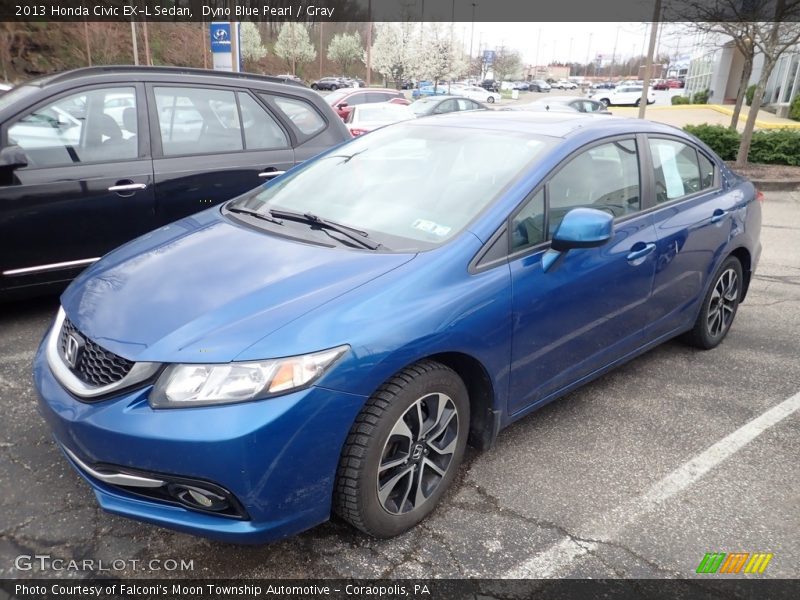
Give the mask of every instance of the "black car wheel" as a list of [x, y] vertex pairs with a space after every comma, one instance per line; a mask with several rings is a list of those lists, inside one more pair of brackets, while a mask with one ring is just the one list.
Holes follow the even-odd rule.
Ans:
[[314, 82], [311, 86], [312, 89], [315, 90], [319, 90], [319, 86], [315, 83]]
[[382, 538], [395, 536], [415, 526], [429, 514], [454, 478], [465, 449], [469, 426], [469, 404], [467, 391], [462, 381], [455, 372], [438, 362], [425, 360], [405, 368], [379, 388], [362, 409], [350, 431], [339, 462], [334, 497], [334, 510], [339, 516], [367, 534]]
[[603, 98], [599, 100], [606, 108], [610, 106], [610, 100], [607, 98]]
[[496, 101], [495, 100], [494, 97], [490, 96], [487, 99], [487, 103], [492, 104]]
[[640, 106], [641, 100], [642, 99], [637, 99], [635, 102], [635, 106], [638, 107]]
[[711, 349], [720, 344], [729, 331], [737, 311], [741, 299], [743, 278], [741, 264], [736, 257], [730, 256], [724, 261], [715, 274], [712, 280], [712, 284], [704, 300], [693, 329], [684, 336], [685, 341], [694, 346], [703, 349]]
[[332, 91], [336, 91], [338, 88], [338, 86], [334, 84], [332, 85], [331, 85], [329, 89]]

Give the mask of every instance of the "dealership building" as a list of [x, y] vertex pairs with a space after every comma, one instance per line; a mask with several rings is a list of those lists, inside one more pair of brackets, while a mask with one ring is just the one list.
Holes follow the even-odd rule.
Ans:
[[[684, 93], [688, 96], [706, 89], [710, 91], [710, 102], [721, 104], [734, 104], [738, 93], [744, 64], [744, 57], [732, 40], [721, 45], [713, 43], [713, 39], [701, 38], [696, 41], [685, 79], [686, 85]], [[800, 92], [800, 45], [792, 51], [785, 53], [778, 61], [767, 83], [763, 104], [766, 109], [774, 112], [779, 116], [787, 116], [792, 99]], [[763, 55], [757, 53], [748, 85], [757, 83], [763, 66]]]

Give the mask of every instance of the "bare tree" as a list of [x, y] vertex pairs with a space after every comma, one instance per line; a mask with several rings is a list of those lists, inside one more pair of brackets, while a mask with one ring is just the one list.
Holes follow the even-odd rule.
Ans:
[[800, 42], [800, 0], [776, 0], [775, 5], [774, 20], [770, 22], [753, 24], [753, 42], [764, 57], [762, 69], [756, 88], [742, 135], [735, 166], [741, 167], [747, 164], [749, 151], [752, 140], [756, 118], [761, 105], [767, 83], [779, 58], [791, 48]]
[[521, 66], [521, 57], [517, 51], [510, 49], [505, 46], [501, 46], [495, 49], [494, 59], [491, 65], [495, 80], [499, 82], [519, 71]]
[[[721, 33], [733, 39], [750, 64], [745, 66], [745, 71], [752, 70], [753, 57], [757, 54], [763, 54], [763, 64], [742, 134], [735, 165], [739, 167], [746, 165], [755, 125], [767, 83], [780, 57], [800, 42], [800, 0], [764, 0], [760, 2], [735, 0], [718, 0], [710, 1], [692, 0], [685, 4], [701, 23], [693, 25], [707, 31]], [[738, 111], [740, 111], [750, 74], [743, 73], [737, 100]], [[735, 128], [739, 118], [736, 110], [730, 124]]]

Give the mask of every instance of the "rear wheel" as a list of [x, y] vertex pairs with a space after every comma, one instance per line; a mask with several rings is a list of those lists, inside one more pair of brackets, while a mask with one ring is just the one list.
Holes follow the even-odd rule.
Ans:
[[314, 90], [319, 90], [319, 86], [315, 83], [311, 85], [311, 88]]
[[351, 429], [340, 459], [334, 497], [334, 510], [341, 517], [365, 533], [382, 538], [398, 535], [419, 523], [430, 513], [455, 476], [465, 449], [469, 425], [469, 403], [466, 388], [456, 373], [440, 363], [426, 360], [407, 367], [387, 381], [370, 399], [360, 413]]
[[701, 349], [711, 349], [720, 344], [727, 334], [736, 314], [741, 296], [743, 280], [741, 264], [736, 257], [730, 256], [723, 263], [714, 275], [713, 282], [705, 298], [693, 329], [683, 336], [686, 342]]
[[635, 106], [638, 107], [640, 106], [641, 100], [642, 99], [637, 99], [635, 102]]
[[495, 99], [491, 96], [487, 98], [487, 103], [492, 104], [495, 102]]
[[605, 107], [609, 107], [610, 105], [610, 100], [607, 98], [604, 98], [600, 99], [600, 101]]

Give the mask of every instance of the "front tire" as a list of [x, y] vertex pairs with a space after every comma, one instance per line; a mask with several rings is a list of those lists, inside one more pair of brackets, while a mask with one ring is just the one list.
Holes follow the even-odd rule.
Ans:
[[729, 331], [736, 314], [741, 297], [743, 280], [741, 263], [735, 256], [729, 256], [722, 264], [714, 275], [712, 285], [707, 293], [694, 326], [684, 337], [684, 341], [693, 346], [703, 349], [712, 349], [721, 343]]
[[492, 104], [495, 102], [495, 99], [491, 96], [487, 98], [487, 103]]
[[611, 104], [609, 99], [607, 98], [604, 98], [600, 99], [600, 101], [607, 109], [610, 105]]
[[464, 454], [469, 426], [469, 401], [465, 384], [455, 372], [438, 362], [425, 360], [405, 368], [382, 385], [365, 404], [350, 431], [339, 461], [333, 506], [335, 513], [361, 531], [378, 538], [386, 538], [398, 535], [418, 524], [431, 512], [454, 478]]

